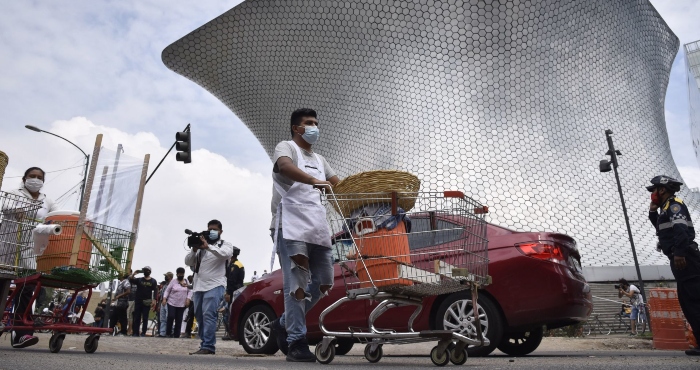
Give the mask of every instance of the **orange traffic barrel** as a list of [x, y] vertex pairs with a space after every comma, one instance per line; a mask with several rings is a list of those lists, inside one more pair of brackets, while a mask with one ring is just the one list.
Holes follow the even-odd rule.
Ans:
[[655, 288], [650, 290], [649, 299], [654, 348], [658, 349], [675, 350], [679, 350], [688, 349], [690, 346], [687, 340], [685, 330], [685, 319], [680, 306], [675, 288]]
[[[47, 246], [42, 255], [37, 257], [37, 272], [51, 273], [52, 269], [56, 267], [70, 266], [71, 255], [80, 213], [75, 211], [56, 211], [48, 214], [45, 219], [45, 223], [58, 224], [62, 226], [62, 233], [59, 235], [51, 235]], [[85, 234], [83, 234], [80, 242], [77, 263], [75, 267], [88, 270], [92, 249], [92, 244]], [[90, 232], [93, 226], [91, 222], [86, 221], [84, 227], [86, 231]]]

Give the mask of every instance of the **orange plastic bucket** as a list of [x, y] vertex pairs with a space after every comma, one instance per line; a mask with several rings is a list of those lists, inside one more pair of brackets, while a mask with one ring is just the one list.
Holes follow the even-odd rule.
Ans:
[[653, 338], [653, 345], [655, 349], [676, 350], [688, 349], [690, 346], [686, 337], [685, 326], [685, 320], [678, 301], [676, 289], [668, 288], [655, 288], [650, 290], [649, 301]]
[[[44, 221], [62, 225], [62, 231], [61, 235], [50, 235], [48, 245], [42, 255], [37, 257], [37, 272], [50, 273], [53, 267], [70, 266], [71, 255], [79, 217], [79, 213], [75, 212], [58, 211], [49, 213]], [[88, 270], [91, 257], [92, 244], [83, 234], [80, 242], [77, 263], [75, 267]], [[85, 221], [85, 230], [92, 230], [92, 223]]]
[[357, 262], [357, 271], [361, 289], [371, 287], [370, 277], [377, 287], [396, 285], [408, 286], [413, 285], [413, 281], [406, 279], [399, 279], [399, 264], [409, 265], [411, 263], [409, 254], [410, 252], [407, 233], [405, 225], [402, 220], [393, 230], [381, 229], [374, 232], [354, 237], [358, 248], [364, 259], [364, 264]]

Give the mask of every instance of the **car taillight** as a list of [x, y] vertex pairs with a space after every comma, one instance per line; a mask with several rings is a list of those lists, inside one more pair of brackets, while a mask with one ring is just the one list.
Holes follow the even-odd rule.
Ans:
[[534, 242], [530, 243], [522, 243], [515, 246], [526, 256], [558, 263], [566, 265], [566, 258], [561, 248], [555, 244], [547, 242]]

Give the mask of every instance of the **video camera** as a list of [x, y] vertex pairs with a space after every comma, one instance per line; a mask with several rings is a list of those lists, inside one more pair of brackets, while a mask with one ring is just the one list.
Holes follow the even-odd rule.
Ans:
[[617, 285], [614, 285], [614, 288], [619, 290], [620, 289], [620, 285], [619, 284], [615, 284]]
[[189, 235], [187, 239], [187, 246], [190, 248], [199, 248], [203, 245], [200, 237], [204, 237], [205, 241], [206, 239], [209, 244], [211, 241], [209, 238], [209, 231], [207, 230], [200, 232], [194, 232], [189, 229], [185, 229], [185, 233]]

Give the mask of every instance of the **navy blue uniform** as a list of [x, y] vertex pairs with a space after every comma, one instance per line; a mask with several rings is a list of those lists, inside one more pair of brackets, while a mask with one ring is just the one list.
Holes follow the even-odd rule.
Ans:
[[[649, 212], [649, 218], [656, 228], [659, 241], [659, 248], [669, 258], [672, 272], [677, 282], [677, 291], [680, 305], [687, 320], [696, 336], [700, 333], [700, 251], [698, 251], [698, 244], [694, 242], [695, 232], [691, 217], [687, 207], [682, 200], [676, 197], [671, 197], [659, 208], [658, 212]], [[686, 268], [682, 270], [677, 269], [674, 262], [674, 256], [686, 258]]]

